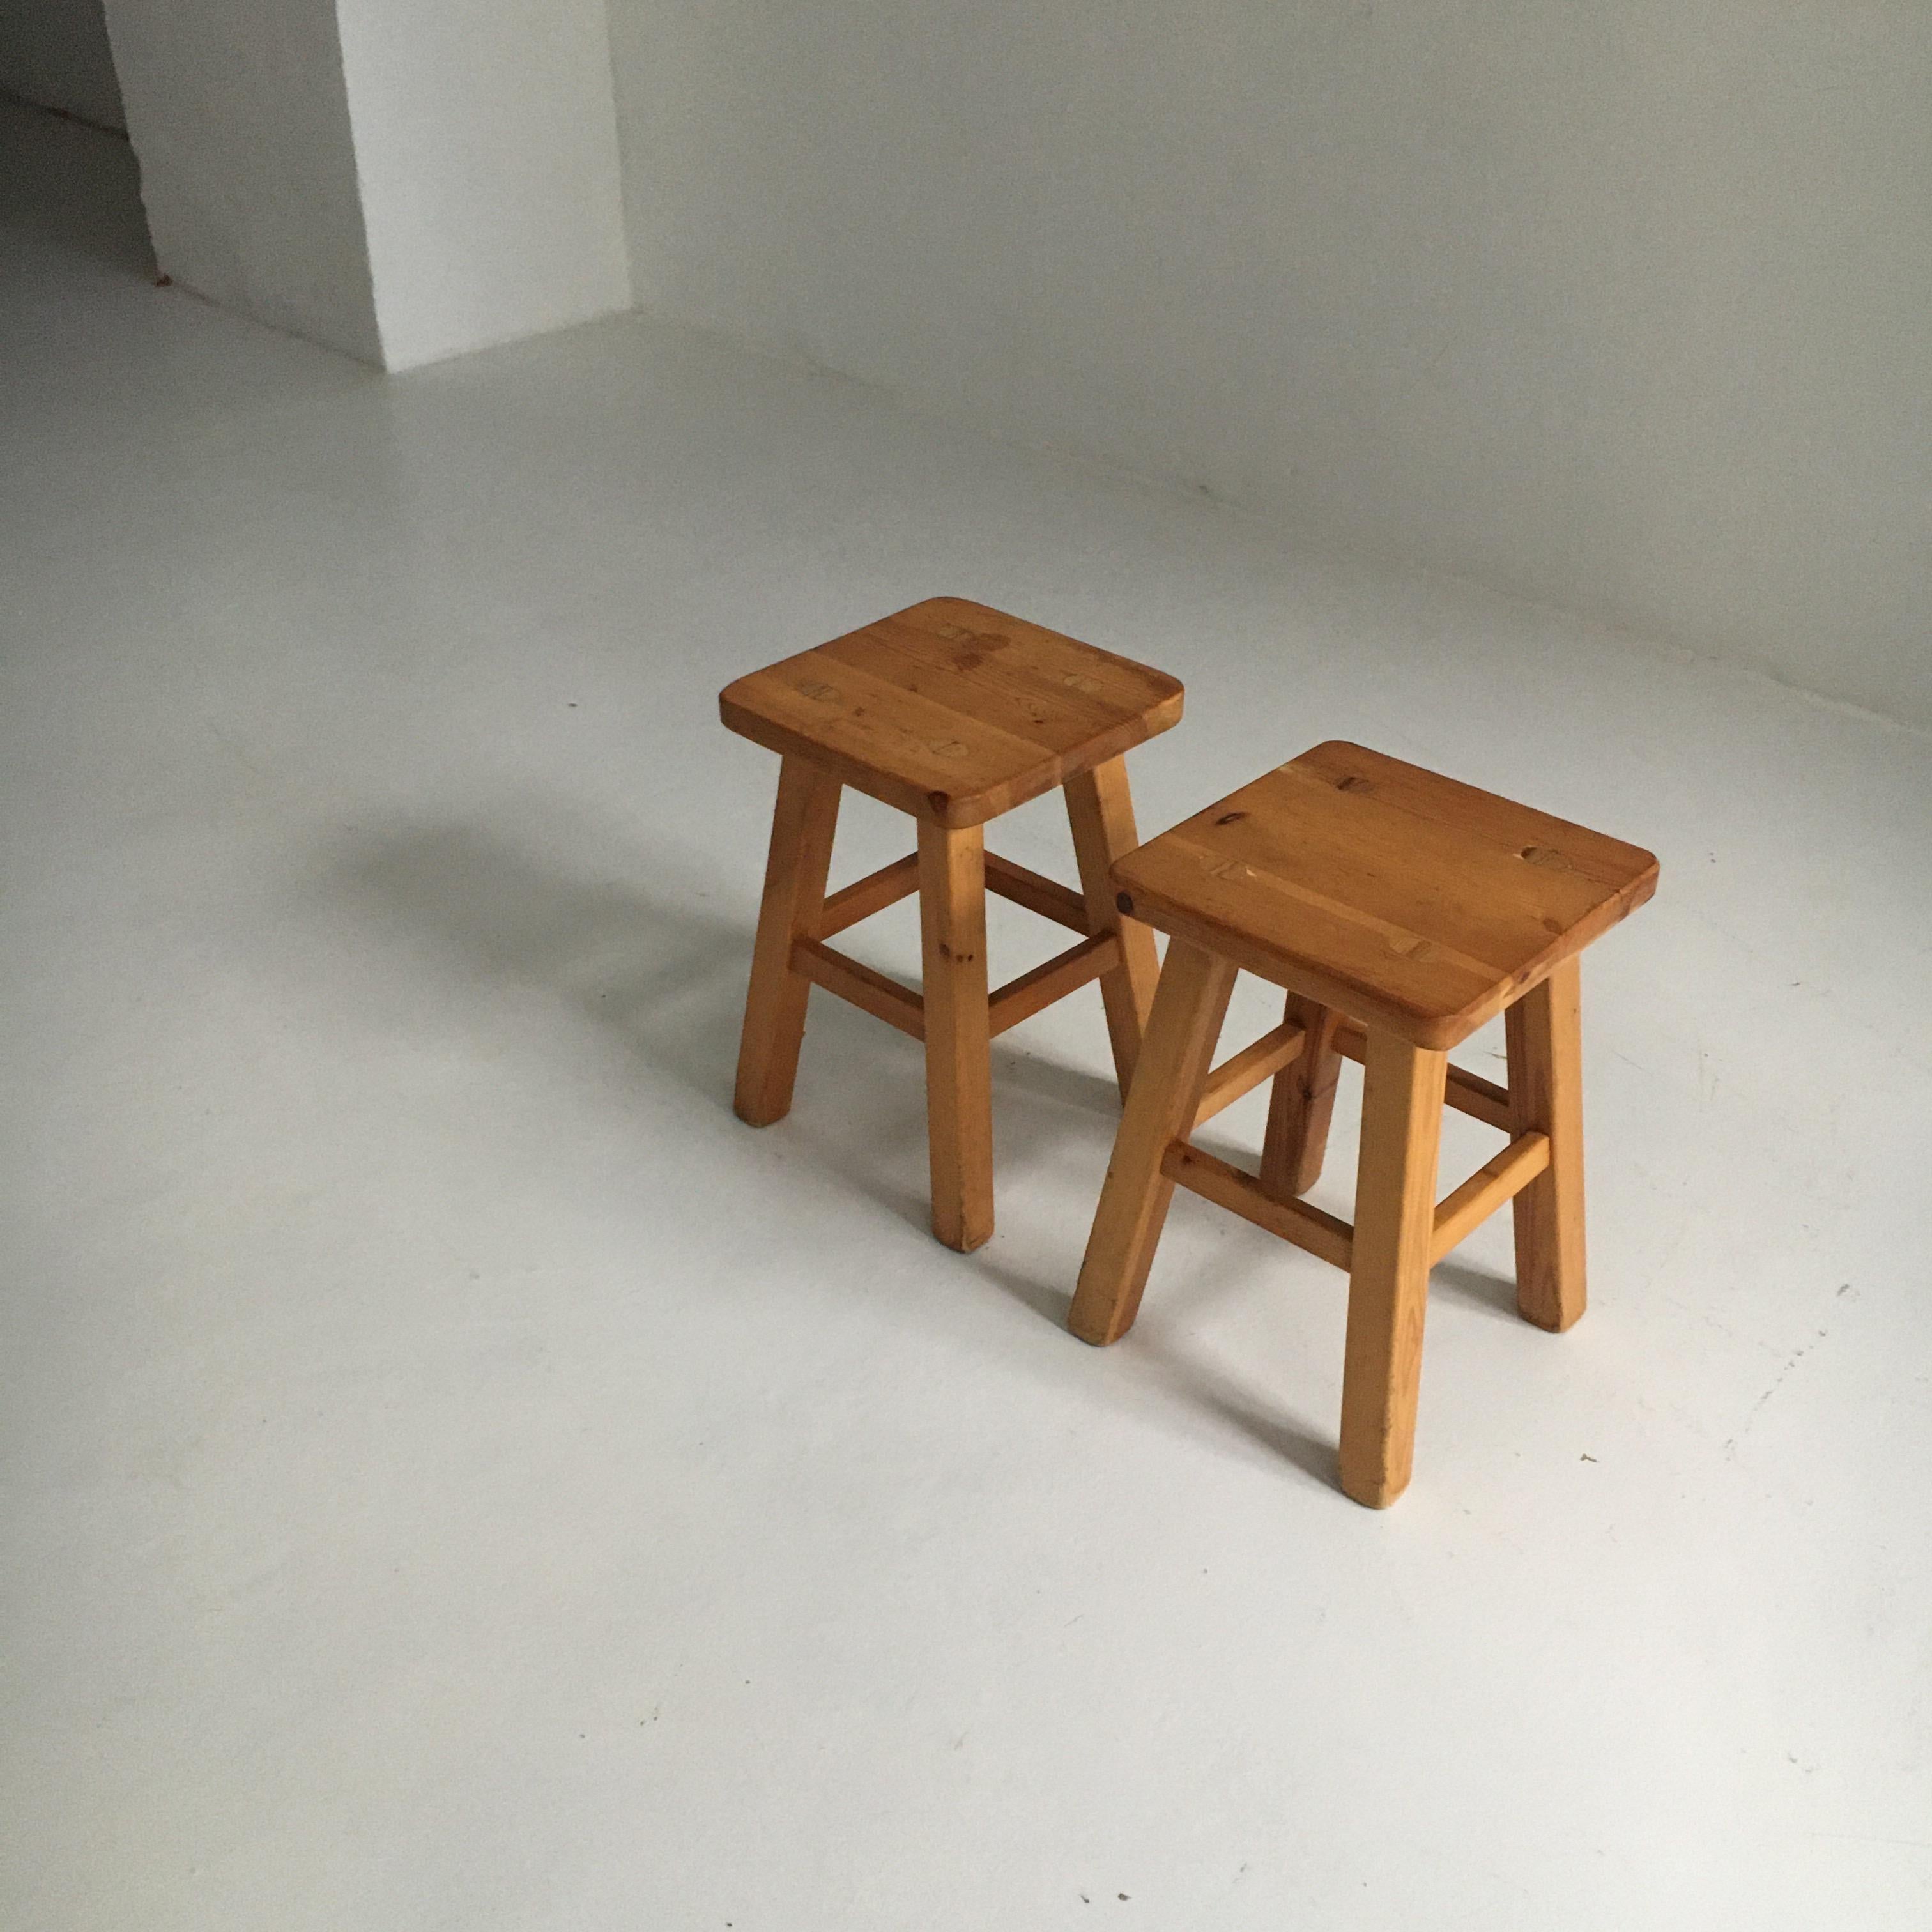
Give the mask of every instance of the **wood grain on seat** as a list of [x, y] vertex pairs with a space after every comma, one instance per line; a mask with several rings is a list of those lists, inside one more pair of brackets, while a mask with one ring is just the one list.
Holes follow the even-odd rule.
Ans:
[[1128, 854], [1114, 868], [1133, 915], [1312, 998], [1432, 1051], [1452, 1047], [1652, 896], [1659, 868], [1651, 853], [1360, 746], [1334, 741], [1316, 747]]
[[1166, 674], [974, 602], [938, 597], [734, 681], [720, 695], [720, 715], [728, 728], [784, 755], [802, 756], [858, 790], [949, 830], [979, 825], [1102, 764], [1175, 724], [1182, 713], [1183, 686]]

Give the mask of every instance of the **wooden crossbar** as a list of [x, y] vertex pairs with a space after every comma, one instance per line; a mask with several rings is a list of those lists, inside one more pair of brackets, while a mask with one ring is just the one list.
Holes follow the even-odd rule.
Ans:
[[[1352, 1267], [1354, 1230], [1351, 1225], [1300, 1200], [1277, 1200], [1266, 1192], [1256, 1178], [1178, 1138], [1170, 1142], [1162, 1163], [1163, 1174], [1183, 1186], [1346, 1270]], [[1432, 1266], [1487, 1217], [1548, 1168], [1550, 1147], [1546, 1136], [1533, 1132], [1521, 1136], [1443, 1199], [1436, 1208], [1430, 1249]]]
[[1352, 1267], [1354, 1230], [1349, 1224], [1300, 1200], [1276, 1200], [1264, 1192], [1257, 1178], [1177, 1138], [1170, 1142], [1162, 1162], [1162, 1172], [1178, 1184], [1346, 1271]]
[[[1050, 878], [994, 854], [984, 854], [986, 889], [1084, 935], [1090, 928], [1084, 904], [1078, 893]], [[917, 858], [916, 854], [894, 862], [832, 894], [826, 900], [818, 937], [826, 940], [918, 890]]]
[[[1508, 1089], [1453, 1065], [1448, 1070], [1444, 1102], [1448, 1106], [1507, 1132], [1513, 1126]], [[1345, 1019], [1336, 1028], [1333, 1044], [1340, 1054], [1358, 1063], [1365, 1062], [1366, 1037], [1362, 1027]]]
[[[824, 900], [818, 937], [796, 940], [792, 953], [794, 968], [818, 985], [916, 1039], [925, 1037], [924, 1003], [921, 994], [824, 943], [827, 939], [916, 891], [920, 885], [916, 854], [893, 862], [831, 895]], [[1120, 942], [1115, 934], [1090, 934], [1084, 901], [1070, 889], [1012, 861], [987, 853], [984, 857], [986, 887], [1083, 935], [1079, 943], [998, 989], [989, 998], [989, 1034], [997, 1036], [1121, 964]]]
[[989, 851], [983, 856], [986, 889], [1084, 935], [1091, 930], [1084, 902], [1079, 894], [1058, 882]]
[[1478, 1225], [1549, 1167], [1550, 1153], [1549, 1138], [1542, 1132], [1529, 1132], [1520, 1136], [1438, 1203], [1436, 1209], [1430, 1247], [1432, 1267]]
[[1306, 1042], [1304, 1028], [1286, 1021], [1212, 1071], [1208, 1078], [1192, 1124], [1196, 1129], [1300, 1056]]
[[827, 939], [916, 892], [918, 884], [918, 863], [916, 853], [898, 860], [848, 886], [826, 898], [817, 937]]
[[1118, 937], [1107, 934], [1088, 938], [995, 991], [989, 998], [989, 1033], [994, 1037], [1120, 964]]
[[886, 976], [815, 939], [799, 939], [794, 943], [793, 966], [818, 985], [859, 1006], [915, 1039], [925, 1039], [924, 1003], [921, 995]]

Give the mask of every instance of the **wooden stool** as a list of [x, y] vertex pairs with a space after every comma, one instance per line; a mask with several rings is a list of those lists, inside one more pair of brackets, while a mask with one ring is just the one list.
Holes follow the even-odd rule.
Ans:
[[[737, 1072], [735, 1111], [752, 1126], [770, 1125], [789, 1112], [811, 985], [838, 994], [926, 1044], [933, 1229], [940, 1241], [964, 1252], [978, 1247], [994, 1230], [988, 1040], [1096, 977], [1100, 981], [1120, 1090], [1127, 1090], [1156, 980], [1152, 933], [1117, 910], [1110, 867], [1137, 842], [1123, 754], [1179, 720], [1183, 687], [1163, 674], [980, 605], [934, 598], [733, 682], [720, 695], [724, 723], [783, 757]], [[915, 817], [917, 852], [826, 897], [825, 888], [842, 785], [849, 785]], [[1058, 785], [1064, 788], [1082, 892], [983, 851], [983, 824]], [[987, 888], [1082, 934], [1079, 944], [988, 995], [983, 896]], [[831, 936], [916, 890], [921, 896], [924, 996], [830, 947]]]
[[[1120, 908], [1174, 936], [1078, 1280], [1070, 1326], [1095, 1345], [1114, 1342], [1132, 1324], [1176, 1181], [1350, 1273], [1340, 1458], [1342, 1489], [1359, 1503], [1386, 1507], [1409, 1481], [1430, 1268], [1504, 1201], [1514, 1199], [1519, 1311], [1534, 1324], [1561, 1331], [1584, 1312], [1585, 1273], [1578, 954], [1654, 892], [1658, 865], [1649, 853], [1352, 744], [1318, 746], [1136, 850], [1115, 866]], [[1366, 1080], [1354, 1226], [1298, 1199], [1319, 1178], [1341, 1056], [1364, 1062]], [[1275, 1082], [1258, 1177], [1195, 1149], [1190, 1132], [1270, 1075]], [[1282, 1024], [1211, 1072], [1210, 1062], [1238, 969], [1245, 968], [1287, 989]], [[1504, 1150], [1438, 1204], [1435, 1197], [1442, 1109], [1445, 1102], [1512, 1136]], [[1508, 1089], [1450, 1066], [1447, 1051], [1506, 1009]]]

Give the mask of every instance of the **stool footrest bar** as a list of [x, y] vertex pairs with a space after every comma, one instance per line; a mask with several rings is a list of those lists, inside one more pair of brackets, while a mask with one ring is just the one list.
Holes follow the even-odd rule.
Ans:
[[1541, 1132], [1523, 1134], [1436, 1205], [1430, 1246], [1430, 1264], [1432, 1267], [1478, 1226], [1550, 1166], [1550, 1141]]
[[1285, 1022], [1210, 1072], [1192, 1124], [1196, 1129], [1300, 1056], [1305, 1045], [1304, 1030], [1294, 1022]]
[[[1448, 1070], [1444, 1103], [1449, 1107], [1506, 1132], [1513, 1126], [1507, 1088], [1452, 1065]], [[1366, 1060], [1366, 1037], [1364, 1030], [1354, 1022], [1344, 1020], [1336, 1028], [1334, 1042], [1336, 1052], [1359, 1064]]]
[[826, 940], [914, 892], [919, 886], [916, 854], [908, 855], [844, 887], [826, 898], [817, 938]]
[[1079, 894], [1058, 882], [989, 851], [984, 858], [986, 890], [1084, 935], [1092, 930], [1084, 902]]
[[814, 939], [795, 940], [791, 959], [794, 968], [818, 985], [856, 1005], [916, 1040], [925, 1039], [924, 1003], [921, 995], [880, 972]]
[[1180, 1185], [1345, 1270], [1352, 1268], [1354, 1231], [1351, 1225], [1300, 1200], [1278, 1201], [1265, 1194], [1256, 1178], [1192, 1146], [1184, 1139], [1171, 1141], [1161, 1163], [1163, 1174]]
[[1117, 935], [1106, 934], [1088, 938], [995, 991], [989, 998], [989, 1032], [994, 1037], [1118, 965], [1121, 957]]

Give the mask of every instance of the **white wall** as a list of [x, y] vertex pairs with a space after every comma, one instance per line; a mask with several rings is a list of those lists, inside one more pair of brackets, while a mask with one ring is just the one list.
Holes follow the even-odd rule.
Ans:
[[381, 355], [333, 0], [109, 0], [109, 20], [156, 257], [175, 280], [223, 305], [373, 362]]
[[1732, 652], [1807, 686], [1932, 723], [1932, 7], [1911, 0], [1078, 0], [1040, 9], [964, 0], [611, 0], [634, 273], [641, 299], [1035, 438], [1088, 448], [1381, 551], [1467, 573], [1619, 622]]
[[608, 39], [603, 0], [340, 0], [340, 24], [385, 365], [396, 370], [590, 319], [632, 305]]
[[106, 28], [102, 0], [0, 0], [0, 90], [41, 106], [55, 108], [112, 130], [124, 128], [122, 103]]
[[109, 0], [112, 32], [158, 259], [173, 278], [213, 301], [395, 370], [628, 308], [631, 301], [608, 30], [601, 0]]

